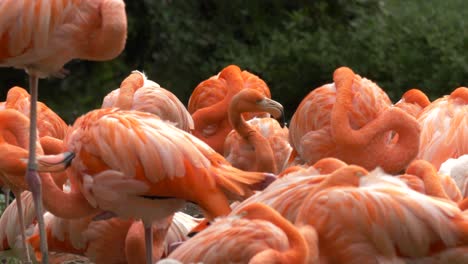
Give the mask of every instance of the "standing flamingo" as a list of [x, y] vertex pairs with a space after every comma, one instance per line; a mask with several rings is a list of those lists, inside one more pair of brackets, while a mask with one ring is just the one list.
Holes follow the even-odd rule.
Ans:
[[[163, 221], [183, 206], [185, 201], [192, 201], [200, 206], [208, 219], [228, 214], [231, 210], [227, 199], [240, 199], [253, 194], [253, 188], [262, 188], [263, 181], [272, 177], [270, 173], [245, 172], [232, 167], [224, 158], [200, 140], [151, 114], [138, 111], [126, 111], [113, 108], [92, 111], [77, 120], [65, 140], [66, 149], [77, 154], [70, 168], [71, 176], [79, 186], [72, 185], [72, 193], [64, 193], [55, 186], [50, 185], [48, 192], [55, 192], [56, 199], [71, 206], [66, 208], [62, 206], [48, 207], [50, 212], [60, 217], [67, 218], [83, 217], [104, 210], [122, 217], [141, 218], [145, 224], [146, 248], [151, 249], [151, 223], [156, 220]], [[147, 262], [151, 263], [152, 253], [147, 250]], [[85, 196], [86, 202], [73, 190], [78, 190]]]
[[229, 162], [234, 166], [243, 170], [271, 172], [277, 174], [282, 171], [289, 159], [292, 149], [288, 141], [288, 130], [281, 125], [273, 118], [255, 118], [246, 122], [241, 113], [252, 112], [265, 112], [269, 113], [275, 118], [284, 117], [282, 105], [266, 97], [254, 89], [244, 89], [233, 97], [229, 107], [228, 116], [231, 126], [235, 129], [227, 135], [224, 145], [224, 155]]
[[184, 263], [195, 263], [199, 262], [208, 263], [297, 263], [306, 263], [311, 259], [316, 259], [315, 255], [319, 255], [315, 248], [309, 248], [304, 237], [304, 232], [309, 238], [314, 238], [317, 244], [315, 231], [311, 228], [299, 230], [292, 224], [284, 218], [273, 209], [260, 203], [255, 203], [244, 207], [237, 215], [226, 217], [218, 218], [206, 229], [201, 232], [196, 236], [185, 242], [169, 255], [168, 258], [178, 260]]
[[[188, 110], [192, 115], [195, 126], [193, 134], [202, 140], [219, 153], [223, 155], [224, 142], [227, 135], [232, 129], [228, 119], [228, 108], [233, 96], [243, 89], [254, 89], [258, 90], [267, 97], [271, 98], [270, 92], [266, 84], [258, 77], [247, 72], [242, 72], [238, 66], [230, 65], [225, 68], [218, 74], [199, 84], [195, 89], [189, 99], [188, 106]], [[245, 114], [243, 117], [249, 119], [253, 116]], [[255, 116], [259, 116], [258, 112]]]
[[417, 157], [431, 162], [438, 170], [441, 164], [450, 158], [457, 158], [462, 155], [468, 154], [468, 144], [467, 140], [468, 130], [468, 88], [464, 87], [459, 87], [453, 91], [450, 95], [437, 99], [424, 109], [418, 118], [421, 129], [420, 145]]
[[[349, 68], [341, 67], [334, 71], [334, 85], [328, 85], [314, 91], [301, 103], [291, 121], [290, 130], [290, 137], [292, 144], [305, 161], [311, 163], [323, 157], [335, 157], [347, 163], [359, 165], [369, 169], [373, 169], [378, 166], [382, 167], [387, 173], [397, 173], [404, 169], [411, 160], [415, 158], [419, 144], [419, 126], [414, 118], [400, 109], [389, 106], [390, 101], [385, 93], [373, 83], [356, 75]], [[395, 143], [391, 139], [393, 130], [398, 134], [398, 139]]]
[[[0, 4], [0, 66], [20, 68], [25, 70], [29, 76], [29, 85], [31, 96], [30, 116], [31, 124], [29, 134], [29, 142], [36, 142], [37, 116], [38, 78], [44, 78], [52, 75], [63, 77], [66, 72], [62, 67], [69, 61], [76, 58], [101, 61], [113, 59], [120, 54], [125, 45], [127, 29], [127, 23], [124, 0], [101, 0], [91, 1], [81, 0], [49, 1], [43, 0], [35, 1], [29, 0], [25, 1], [5, 0]], [[35, 206], [42, 236], [42, 241], [46, 241], [43, 224], [41, 183], [37, 173], [36, 164], [36, 149], [35, 144], [29, 144], [29, 150], [28, 169], [26, 175], [26, 180], [34, 196]], [[44, 255], [44, 263], [48, 263], [47, 254], [47, 244], [43, 243], [42, 248]]]
[[172, 123], [177, 127], [186, 131], [190, 131], [194, 128], [193, 119], [181, 101], [171, 92], [163, 88], [158, 84], [150, 80], [142, 73], [138, 71], [133, 71], [131, 75], [126, 78], [122, 83], [120, 88], [109, 93], [104, 99], [102, 104], [102, 108], [117, 107], [123, 110], [134, 110], [152, 113], [164, 120]]

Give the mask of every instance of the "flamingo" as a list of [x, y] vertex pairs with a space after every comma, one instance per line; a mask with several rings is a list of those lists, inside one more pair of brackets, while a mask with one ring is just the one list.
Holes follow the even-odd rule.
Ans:
[[465, 154], [457, 158], [451, 158], [445, 161], [441, 166], [439, 170], [439, 174], [443, 175], [447, 175], [453, 179], [458, 187], [460, 191], [463, 198], [468, 198], [468, 154]]
[[414, 88], [405, 92], [402, 97], [395, 105], [395, 106], [400, 108], [412, 116], [416, 118], [417, 118], [424, 108], [428, 106], [430, 103], [429, 99], [421, 90]]
[[[153, 255], [156, 260], [167, 257], [169, 254], [172, 246], [181, 244], [188, 239], [187, 233], [202, 220], [198, 219], [191, 217], [191, 216], [181, 212], [176, 212], [169, 226], [159, 226], [153, 225]], [[144, 263], [145, 259], [144, 224], [140, 221], [135, 221], [130, 228], [126, 236], [125, 245], [126, 258], [129, 264], [135, 264]]]
[[[85, 256], [94, 263], [107, 263], [112, 264], [125, 262], [126, 263], [145, 263], [143, 228], [141, 221], [136, 221], [132, 219], [125, 219], [113, 218], [105, 220], [95, 221], [91, 217], [87, 217], [78, 219], [63, 219], [55, 216], [49, 213], [45, 214], [48, 243], [51, 251], [62, 253], [72, 253], [78, 255]], [[169, 251], [169, 245], [187, 240], [187, 233], [199, 220], [178, 211], [172, 220], [168, 225], [160, 226], [154, 225], [153, 238], [156, 250], [153, 251], [156, 260], [167, 255]], [[34, 228], [34, 233], [27, 239], [30, 244], [38, 256], [40, 256], [39, 245], [39, 236], [37, 228]]]
[[229, 107], [228, 116], [231, 125], [234, 129], [227, 136], [224, 145], [224, 155], [229, 162], [234, 166], [243, 170], [252, 171], [263, 171], [278, 174], [286, 165], [292, 150], [288, 140], [288, 130], [272, 118], [255, 118], [246, 122], [241, 113], [250, 112], [267, 112], [276, 118], [283, 116], [283, 108], [281, 104], [266, 97], [256, 90], [252, 89], [243, 89], [233, 97]]
[[[273, 177], [270, 173], [247, 172], [234, 168], [220, 155], [196, 137], [171, 125], [152, 114], [136, 111], [126, 111], [114, 108], [94, 110], [77, 119], [64, 141], [67, 150], [77, 154], [70, 167], [70, 178], [75, 180], [72, 184], [72, 193], [64, 193], [55, 186], [49, 184], [47, 192], [54, 193], [56, 199], [70, 206], [66, 208], [62, 206], [47, 206], [50, 212], [62, 218], [71, 218], [84, 217], [104, 210], [125, 218], [141, 218], [145, 226], [146, 248], [151, 249], [151, 223], [158, 220], [163, 221], [183, 206], [186, 201], [191, 201], [199, 205], [205, 212], [205, 216], [209, 219], [222, 215], [226, 215], [231, 211], [227, 199], [242, 199], [252, 194], [254, 189], [262, 188]], [[147, 262], [152, 263], [152, 253], [147, 250]], [[127, 144], [120, 144], [123, 140]]]
[[[389, 173], [397, 173], [403, 170], [416, 156], [418, 151], [420, 130], [419, 125], [414, 118], [399, 108], [390, 106], [390, 101], [385, 93], [372, 82], [357, 75], [350, 69], [346, 67], [336, 69], [333, 76], [334, 84], [325, 85], [313, 91], [302, 101], [291, 120], [290, 131], [290, 141], [305, 162], [312, 163], [324, 157], [335, 157], [349, 164], [355, 164], [371, 170], [379, 166]], [[395, 143], [391, 141], [392, 130], [399, 134]]]
[[[200, 83], [195, 89], [189, 99], [188, 106], [188, 110], [192, 115], [195, 126], [193, 134], [202, 140], [219, 153], [223, 155], [224, 142], [227, 135], [232, 129], [228, 119], [228, 108], [233, 96], [243, 89], [254, 89], [258, 90], [267, 97], [271, 99], [271, 95], [266, 83], [256, 76], [248, 72], [242, 72], [238, 66], [233, 65], [229, 65], [222, 70], [219, 74], [208, 79]], [[245, 114], [243, 118], [250, 119], [253, 114]], [[254, 113], [253, 116], [263, 116], [263, 114]]]
[[[0, 5], [0, 66], [24, 69], [29, 76], [29, 87], [31, 95], [30, 116], [31, 124], [29, 134], [29, 142], [36, 142], [37, 115], [38, 79], [53, 76], [63, 77], [67, 72], [63, 69], [63, 65], [74, 58], [101, 61], [113, 59], [121, 53], [125, 45], [127, 30], [127, 23], [124, 0], [115, 0], [77, 1], [73, 0], [57, 1], [31, 1], [4, 0]], [[41, 182], [37, 173], [36, 162], [36, 144], [29, 144], [29, 152], [28, 169], [25, 177], [34, 196], [38, 220], [41, 227], [42, 241], [46, 241], [43, 224]], [[47, 246], [44, 242], [42, 249], [44, 256], [44, 263], [48, 263], [47, 252]]]
[[[309, 260], [314, 260], [318, 254], [316, 234], [312, 227], [299, 230], [291, 223], [285, 219], [273, 209], [261, 203], [254, 203], [243, 208], [237, 216], [222, 217], [218, 218], [207, 228], [181, 245], [170, 254], [167, 258], [178, 260], [184, 263], [195, 263], [200, 262], [209, 263], [305, 263]], [[309, 239], [315, 242], [315, 248], [306, 246]]]
[[138, 71], [133, 71], [122, 83], [120, 88], [112, 91], [103, 99], [102, 108], [118, 107], [119, 109], [126, 110], [134, 110], [152, 113], [158, 116], [165, 121], [171, 122], [177, 127], [186, 131], [191, 131], [194, 127], [193, 120], [190, 114], [180, 100], [171, 92], [163, 88], [158, 84], [150, 80], [148, 80], [145, 74]]
[[417, 158], [429, 161], [439, 170], [441, 164], [450, 158], [457, 158], [464, 154], [468, 154], [468, 144], [467, 140], [468, 130], [468, 88], [464, 87], [459, 87], [453, 91], [450, 95], [437, 99], [424, 109], [418, 118], [421, 128], [420, 146]]
[[[21, 193], [25, 190], [30, 190], [31, 186], [19, 175], [26, 171], [25, 164], [21, 161], [28, 156], [27, 148], [29, 143], [27, 139], [27, 134], [29, 127], [29, 121], [27, 117], [18, 111], [11, 109], [0, 110], [0, 155], [3, 159], [0, 159], [0, 178], [5, 184], [14, 193], [15, 197], [21, 197]], [[37, 139], [34, 143], [38, 145], [37, 151], [40, 156], [41, 154], [39, 166], [45, 172], [44, 166], [49, 166], [47, 170], [53, 171], [62, 165], [56, 165], [50, 166], [44, 162], [54, 162], [63, 155], [52, 156], [52, 160], [43, 155], [42, 149]], [[25, 243], [23, 212], [21, 199], [17, 199], [18, 220], [21, 231], [22, 241]], [[51, 184], [58, 188], [55, 181], [61, 182], [64, 180], [54, 179], [49, 175]], [[26, 252], [25, 256], [27, 261], [31, 262], [27, 247], [23, 244], [23, 247]], [[59, 177], [63, 177], [62, 173]]]
[[[47, 136], [62, 140], [63, 140], [68, 129], [68, 127], [64, 120], [47, 106], [47, 105], [41, 102], [37, 102], [37, 114], [38, 118], [37, 122], [38, 136], [41, 138]], [[14, 109], [19, 111], [25, 115], [29, 117], [30, 107], [31, 103], [30, 100], [30, 96], [26, 90], [20, 87], [16, 86], [9, 89], [5, 103], [5, 109]]]
[[320, 260], [327, 263], [365, 263], [390, 262], [400, 263], [411, 262], [432, 263], [423, 261], [434, 261], [453, 257], [452, 263], [463, 263], [467, 261], [466, 248], [467, 250], [468, 215], [460, 211], [456, 204], [444, 199], [440, 199], [419, 193], [408, 188], [402, 181], [390, 176], [383, 175], [377, 170], [372, 173], [359, 179], [359, 186], [353, 185], [332, 187], [320, 190], [304, 201], [295, 221], [295, 226], [312, 225], [317, 231], [319, 243]]
[[[424, 160], [413, 160], [408, 166], [406, 170], [406, 177], [412, 175], [418, 177], [422, 182], [422, 188], [415, 188], [415, 190], [428, 195], [445, 199], [456, 202], [460, 202], [462, 198], [461, 193], [457, 186], [455, 182], [450, 176], [437, 173], [435, 167], [430, 163]], [[399, 178], [405, 178], [400, 176], [399, 176]], [[408, 186], [413, 189], [411, 185]], [[422, 189], [425, 191], [418, 191]], [[405, 180], [402, 181], [406, 182]]]

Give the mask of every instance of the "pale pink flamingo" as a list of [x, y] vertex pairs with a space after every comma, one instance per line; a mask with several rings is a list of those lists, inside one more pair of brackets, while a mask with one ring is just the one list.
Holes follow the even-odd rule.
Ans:
[[[227, 135], [232, 129], [228, 119], [228, 108], [233, 96], [243, 89], [255, 89], [259, 91], [267, 97], [271, 99], [271, 95], [268, 86], [258, 77], [246, 71], [242, 72], [238, 66], [231, 65], [224, 68], [219, 74], [208, 79], [200, 83], [194, 90], [189, 99], [188, 106], [188, 110], [192, 115], [195, 126], [193, 134], [205, 142], [217, 152], [223, 154], [224, 141]], [[244, 115], [244, 118], [249, 119], [253, 117], [251, 113]], [[262, 113], [256, 113], [255, 116], [262, 116]]]
[[450, 95], [444, 96], [434, 101], [428, 106], [424, 110], [418, 118], [421, 128], [420, 146], [417, 158], [429, 161], [439, 170], [441, 164], [450, 158], [456, 158], [468, 153], [468, 143], [467, 139], [468, 131], [468, 88], [464, 87], [459, 87], [453, 91]]
[[439, 170], [439, 174], [443, 175], [447, 175], [454, 180], [460, 191], [463, 198], [468, 198], [468, 154], [465, 154], [457, 158], [451, 158], [445, 161], [441, 166]]
[[229, 162], [235, 167], [249, 171], [258, 171], [271, 172], [277, 174], [283, 170], [287, 164], [292, 149], [288, 141], [288, 129], [281, 124], [275, 119], [267, 117], [261, 118], [254, 118], [247, 121], [242, 117], [242, 113], [255, 112], [264, 112], [269, 113], [275, 118], [284, 117], [283, 108], [281, 104], [268, 98], [256, 90], [252, 89], [243, 89], [233, 97], [229, 105], [228, 114], [229, 121], [233, 129], [226, 137], [224, 144], [224, 155]]
[[[0, 6], [0, 66], [24, 69], [29, 76], [29, 85], [31, 96], [29, 142], [36, 142], [37, 114], [38, 78], [44, 78], [52, 75], [62, 77], [67, 73], [62, 67], [69, 61], [73, 59], [82, 59], [100, 61], [113, 59], [121, 53], [125, 45], [127, 30], [127, 23], [124, 0], [107, 0], [85, 1], [66, 0], [62, 1], [31, 1], [3, 0]], [[38, 219], [42, 232], [43, 227], [40, 178], [37, 174], [36, 165], [36, 153], [35, 144], [29, 144], [29, 157], [26, 178], [34, 197]], [[44, 262], [47, 263], [47, 245], [43, 243]], [[42, 240], [46, 242], [45, 233], [41, 232], [43, 235]]]
[[133, 71], [122, 83], [120, 88], [112, 91], [103, 99], [102, 108], [118, 107], [119, 109], [126, 110], [134, 110], [146, 112], [154, 114], [164, 120], [172, 123], [177, 127], [186, 131], [190, 131], [194, 128], [193, 119], [181, 101], [171, 92], [161, 87], [155, 82], [148, 79], [145, 74], [138, 71]]
[[[304, 161], [310, 164], [324, 157], [335, 157], [349, 164], [355, 164], [369, 169], [373, 169], [379, 166], [389, 173], [401, 172], [416, 155], [419, 144], [419, 125], [413, 117], [396, 107], [391, 107], [389, 98], [380, 88], [370, 81], [355, 74], [348, 68], [342, 67], [335, 70], [333, 77], [334, 84], [325, 85], [313, 91], [301, 102], [292, 119], [289, 132], [291, 143]], [[392, 131], [398, 133], [398, 140], [393, 143], [391, 139]]]
[[[306, 263], [311, 260], [317, 260], [318, 255], [316, 234], [312, 227], [299, 230], [291, 223], [285, 219], [273, 209], [261, 203], [254, 203], [245, 207], [236, 215], [218, 218], [207, 228], [181, 245], [170, 254], [167, 258], [178, 260], [184, 263], [249, 263], [253, 264], [268, 263]], [[310, 246], [315, 241], [315, 247], [308, 246], [308, 241]]]

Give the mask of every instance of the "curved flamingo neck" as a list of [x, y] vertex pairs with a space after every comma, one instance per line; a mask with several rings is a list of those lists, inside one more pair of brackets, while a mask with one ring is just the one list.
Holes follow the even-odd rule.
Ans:
[[407, 167], [406, 173], [414, 175], [418, 177], [423, 181], [425, 189], [426, 194], [432, 196], [446, 199], [450, 200], [441, 183], [438, 175], [433, 165], [425, 160], [415, 160]]
[[230, 123], [235, 131], [254, 148], [255, 152], [256, 160], [255, 171], [277, 173], [277, 167], [275, 161], [274, 154], [269, 142], [263, 135], [254, 128], [249, 125], [242, 116], [243, 111], [238, 107], [238, 101], [236, 97], [232, 102], [229, 109], [228, 115]]
[[15, 110], [11, 109], [7, 109], [0, 111], [0, 143], [10, 143], [5, 132], [10, 132], [9, 134], [14, 136], [16, 140], [17, 145], [22, 148], [28, 149], [29, 145], [28, 133], [29, 129], [29, 120], [26, 116], [19, 112]]
[[75, 192], [65, 193], [62, 189], [58, 187], [53, 179], [49, 173], [39, 173], [42, 181], [43, 203], [46, 209], [50, 212], [58, 217], [67, 219], [71, 219], [80, 218], [96, 214], [101, 211], [100, 210], [91, 206], [85, 198], [80, 192]]
[[450, 98], [458, 98], [464, 101], [465, 105], [466, 104], [468, 103], [468, 88], [464, 87], [460, 87], [456, 89], [450, 94]]
[[[271, 257], [276, 258], [282, 263], [304, 263], [308, 256], [308, 247], [306, 241], [297, 228], [273, 209], [265, 205], [257, 203], [251, 205], [256, 207], [252, 215], [247, 214], [246, 218], [251, 220], [256, 219], [267, 221], [273, 224], [282, 230], [287, 236], [289, 244], [289, 250], [282, 252], [273, 252], [268, 250], [266, 255], [255, 258], [255, 263], [271, 263]], [[262, 255], [262, 253], [258, 254]]]
[[203, 108], [196, 111], [193, 115], [194, 123], [196, 119], [198, 121], [195, 123], [207, 125], [211, 123], [217, 123], [226, 118], [228, 108], [233, 96], [239, 92], [243, 87], [243, 80], [241, 76], [241, 72], [240, 68], [234, 65], [230, 65], [222, 70], [217, 78], [226, 80], [227, 91], [225, 97], [220, 101], [212, 105], [213, 106]]
[[429, 99], [421, 90], [417, 89], [411, 89], [404, 93], [403, 98], [405, 102], [410, 103], [415, 103], [423, 108], [424, 108], [430, 104], [430, 100]]
[[83, 59], [99, 61], [109, 60], [115, 58], [121, 53], [125, 46], [127, 34], [127, 20], [125, 10], [125, 3], [122, 1], [115, 1], [110, 0], [106, 1], [101, 1], [98, 6], [89, 6], [90, 9], [97, 9], [95, 13], [93, 13], [93, 19], [89, 19], [86, 21], [95, 21], [95, 19], [100, 19], [99, 28], [95, 29], [91, 37], [81, 44], [83, 46], [78, 50], [82, 51], [79, 57]]
[[[336, 102], [333, 108], [331, 116], [331, 127], [335, 142], [341, 147], [343, 157], [337, 157], [348, 163], [355, 163], [370, 169], [380, 166], [388, 173], [398, 172], [402, 170], [410, 161], [416, 157], [419, 147], [419, 140], [420, 128], [418, 122], [411, 116], [400, 109], [393, 107], [387, 109], [375, 119], [370, 122], [358, 130], [354, 130], [350, 125], [348, 113], [352, 106], [352, 86], [355, 75], [349, 68], [342, 67], [336, 70], [334, 74], [334, 79], [337, 91]], [[390, 131], [398, 132], [398, 141], [395, 143], [387, 142], [386, 137]]]
[[144, 76], [140, 72], [134, 71], [134, 72], [124, 80], [122, 81], [118, 97], [115, 106], [118, 107], [123, 110], [130, 110], [132, 107], [134, 94], [137, 89], [143, 86], [144, 80]]

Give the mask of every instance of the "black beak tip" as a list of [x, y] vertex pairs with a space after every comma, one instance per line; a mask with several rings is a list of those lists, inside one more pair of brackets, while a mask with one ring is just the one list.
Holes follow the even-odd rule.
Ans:
[[73, 152], [67, 152], [66, 155], [65, 161], [66, 167], [68, 167], [72, 164], [71, 163], [75, 157], [77, 155]]

